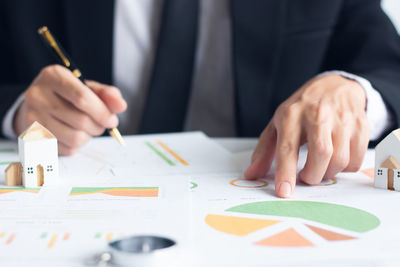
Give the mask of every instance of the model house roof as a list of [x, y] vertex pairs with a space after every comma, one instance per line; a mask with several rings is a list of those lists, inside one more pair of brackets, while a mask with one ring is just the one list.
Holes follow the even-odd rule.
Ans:
[[390, 157], [386, 159], [381, 165], [382, 168], [395, 169], [400, 169], [400, 165], [396, 160], [395, 158], [391, 157]]
[[[400, 128], [393, 131], [382, 140], [375, 148], [376, 153], [375, 154], [375, 167], [378, 168], [382, 166], [385, 162], [385, 165], [395, 162], [398, 163], [400, 162]], [[390, 158], [392, 158], [391, 162], [386, 161]], [[393, 164], [389, 165], [393, 166]]]
[[391, 135], [392, 133], [395, 137], [396, 135], [396, 137], [400, 142], [400, 128], [398, 129], [397, 129], [391, 132]]
[[36, 141], [44, 139], [55, 139], [55, 137], [49, 130], [39, 123], [40, 122], [35, 121], [32, 125], [27, 128], [19, 137], [21, 139], [25, 141]]

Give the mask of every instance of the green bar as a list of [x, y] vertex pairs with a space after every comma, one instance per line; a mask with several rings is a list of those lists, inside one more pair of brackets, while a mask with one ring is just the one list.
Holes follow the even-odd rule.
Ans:
[[40, 238], [43, 239], [47, 237], [47, 233], [45, 232], [41, 234]]
[[96, 239], [102, 238], [101, 237], [101, 233], [96, 233], [95, 238]]
[[12, 163], [12, 162], [7, 161], [5, 162], [0, 162], [0, 165], [8, 165]]
[[147, 146], [151, 149], [165, 161], [170, 165], [173, 166], [175, 166], [175, 163], [173, 162], [163, 154], [155, 147], [149, 142], [145, 142]]
[[158, 189], [158, 187], [73, 187], [71, 190], [70, 194], [83, 193], [91, 193], [101, 191], [112, 190], [112, 189], [131, 190], [151, 190]]

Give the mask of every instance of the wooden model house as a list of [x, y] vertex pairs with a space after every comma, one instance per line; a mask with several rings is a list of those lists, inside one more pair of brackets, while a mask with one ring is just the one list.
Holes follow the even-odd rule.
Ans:
[[[26, 187], [36, 187], [41, 186], [48, 181], [58, 178], [58, 155], [57, 140], [53, 134], [38, 122], [35, 122], [18, 137], [18, 146], [20, 161], [22, 168], [22, 184]], [[10, 172], [14, 173], [18, 173], [18, 171], [13, 169], [18, 168], [16, 165], [12, 166], [10, 164]]]
[[392, 190], [400, 191], [400, 128], [393, 131], [387, 136], [376, 146], [375, 151], [375, 176], [374, 183], [375, 187]]

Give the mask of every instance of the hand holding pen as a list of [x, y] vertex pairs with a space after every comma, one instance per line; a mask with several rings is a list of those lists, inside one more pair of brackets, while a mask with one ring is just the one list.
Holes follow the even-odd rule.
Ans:
[[17, 136], [28, 126], [34, 121], [38, 121], [51, 131], [58, 139], [60, 155], [72, 155], [93, 136], [99, 136], [107, 129], [115, 129], [119, 123], [116, 114], [122, 112], [126, 109], [127, 105], [119, 90], [112, 86], [106, 85], [93, 81], [85, 81], [86, 85], [70, 70], [66, 67], [59, 65], [52, 65], [44, 68], [34, 80], [24, 93], [24, 99], [17, 111], [15, 116], [13, 125]]

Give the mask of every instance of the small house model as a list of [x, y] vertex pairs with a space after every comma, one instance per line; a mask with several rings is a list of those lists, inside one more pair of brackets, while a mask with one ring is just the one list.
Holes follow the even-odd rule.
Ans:
[[22, 185], [22, 166], [20, 162], [13, 162], [6, 168], [5, 173], [6, 186], [7, 185], [11, 186]]
[[35, 122], [21, 134], [18, 139], [18, 146], [20, 162], [11, 163], [6, 170], [6, 185], [22, 185], [26, 187], [38, 187], [51, 180], [58, 178], [58, 155], [57, 140], [52, 133], [38, 122]]
[[378, 188], [400, 191], [400, 128], [393, 131], [387, 136], [376, 146], [375, 151], [375, 173], [374, 186]]

